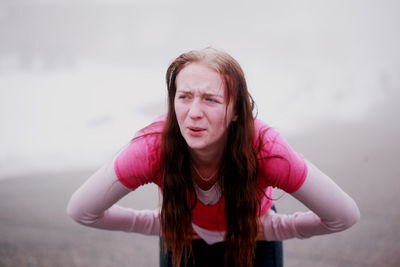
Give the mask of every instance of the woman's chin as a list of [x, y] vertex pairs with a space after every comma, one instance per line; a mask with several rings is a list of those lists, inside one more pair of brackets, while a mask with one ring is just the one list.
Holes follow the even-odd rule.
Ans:
[[206, 149], [208, 147], [202, 144], [200, 144], [188, 143], [189, 150], [190, 149], [194, 151], [202, 151]]

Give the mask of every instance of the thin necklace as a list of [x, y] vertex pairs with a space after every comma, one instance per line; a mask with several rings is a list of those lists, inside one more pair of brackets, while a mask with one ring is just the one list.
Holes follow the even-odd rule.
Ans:
[[194, 164], [192, 164], [193, 167], [196, 172], [201, 179], [202, 180], [205, 182], [209, 182], [210, 180], [214, 178], [214, 177], [217, 173], [218, 169], [210, 176], [208, 178], [204, 178], [200, 173], [197, 168], [196, 168]]

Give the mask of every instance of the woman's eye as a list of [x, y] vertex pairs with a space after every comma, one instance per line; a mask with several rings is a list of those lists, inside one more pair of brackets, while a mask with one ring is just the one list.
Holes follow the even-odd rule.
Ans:
[[181, 99], [186, 99], [189, 97], [186, 95], [179, 95], [178, 98]]
[[213, 98], [208, 97], [204, 99], [208, 102], [217, 102], [217, 100]]

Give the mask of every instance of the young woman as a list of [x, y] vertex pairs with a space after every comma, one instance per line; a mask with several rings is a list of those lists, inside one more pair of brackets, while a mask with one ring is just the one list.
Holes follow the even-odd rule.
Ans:
[[[292, 238], [304, 238], [345, 230], [358, 221], [360, 214], [356, 203], [329, 178], [300, 154], [295, 152], [278, 132], [253, 116], [253, 100], [249, 94], [243, 72], [239, 64], [227, 53], [208, 48], [203, 50], [185, 53], [174, 60], [167, 70], [166, 79], [168, 91], [168, 113], [140, 131], [123, 151], [89, 178], [73, 195], [68, 206], [68, 214], [80, 224], [106, 229], [160, 235], [160, 266], [282, 266], [282, 253], [281, 240]], [[118, 200], [136, 188], [147, 183], [156, 183], [161, 190], [163, 198], [161, 211], [137, 210], [129, 209], [114, 205]], [[271, 195], [271, 187], [277, 187], [291, 194], [309, 208], [310, 212], [299, 212], [289, 215], [279, 214], [274, 211]]]

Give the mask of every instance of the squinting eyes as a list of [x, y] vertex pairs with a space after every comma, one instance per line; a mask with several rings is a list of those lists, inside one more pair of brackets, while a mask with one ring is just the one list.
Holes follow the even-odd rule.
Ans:
[[219, 102], [215, 99], [211, 98], [205, 98], [206, 101], [210, 102], [214, 102], [218, 103]]
[[[204, 97], [203, 100], [207, 102], [214, 103], [221, 103], [218, 99], [210, 97]], [[189, 95], [178, 95], [178, 99], [187, 100], [192, 99], [193, 97]]]

